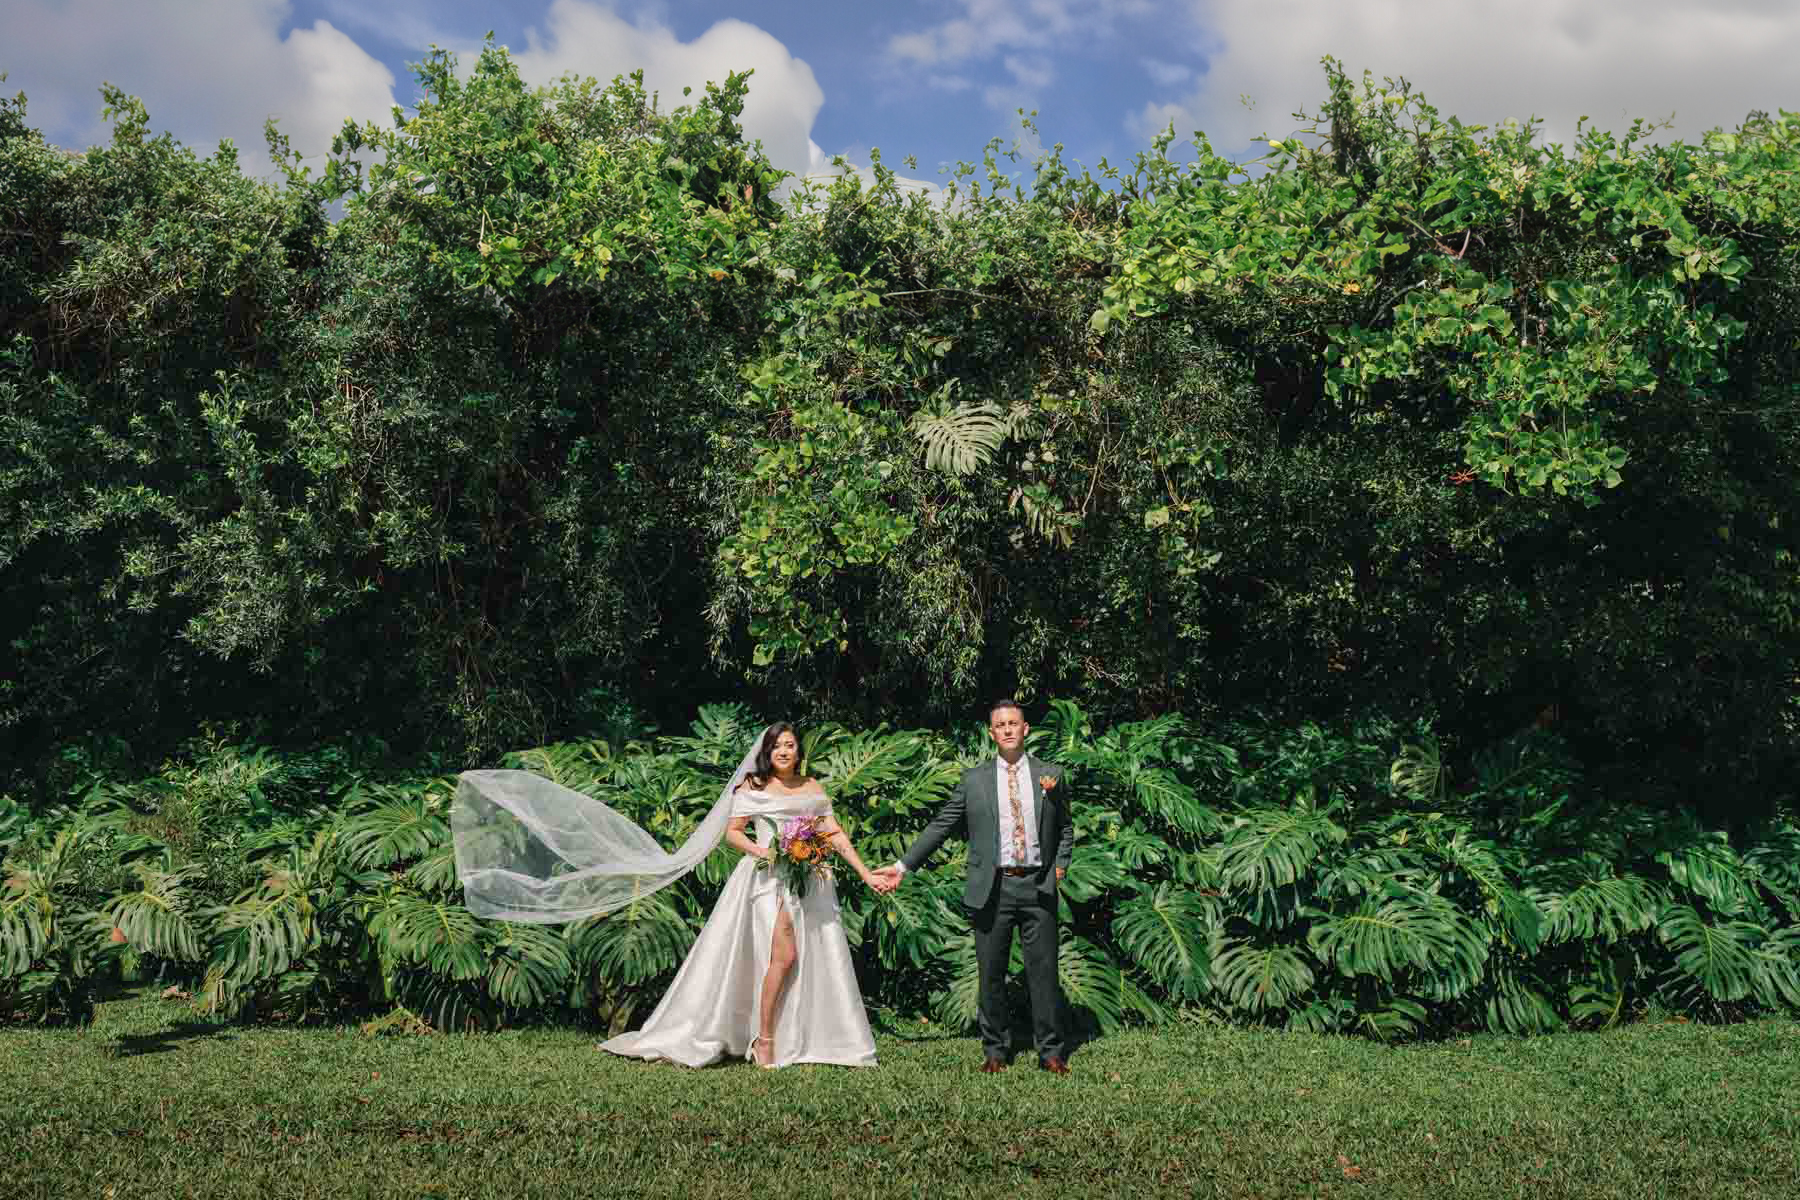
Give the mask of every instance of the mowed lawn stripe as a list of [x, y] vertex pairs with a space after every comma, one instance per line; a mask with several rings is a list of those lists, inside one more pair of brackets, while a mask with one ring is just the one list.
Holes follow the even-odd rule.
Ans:
[[1075, 1188], [1106, 1195], [1294, 1196], [1781, 1197], [1800, 1195], [1800, 1024], [1774, 1020], [1718, 1028], [1673, 1022], [1527, 1040], [1492, 1037], [1394, 1047], [1347, 1039], [1245, 1031], [1198, 1023], [1121, 1033], [1083, 1046], [1066, 1080], [1035, 1070], [1028, 1052], [1003, 1076], [981, 1076], [977, 1041], [911, 1026], [881, 1033], [879, 1069], [797, 1068], [771, 1074], [738, 1063], [700, 1071], [622, 1061], [595, 1051], [593, 1035], [561, 1028], [473, 1036], [365, 1037], [354, 1029], [215, 1026], [190, 1020], [181, 1006], [142, 999], [107, 1004], [88, 1030], [10, 1029], [0, 1035], [0, 1066], [11, 1100], [0, 1117], [0, 1196], [472, 1196], [667, 1195], [700, 1199], [774, 1190], [790, 1195], [990, 1196], [1011, 1188]]

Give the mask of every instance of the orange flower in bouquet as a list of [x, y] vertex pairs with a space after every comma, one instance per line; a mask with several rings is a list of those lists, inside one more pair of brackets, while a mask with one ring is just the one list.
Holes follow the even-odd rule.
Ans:
[[811, 880], [815, 878], [829, 879], [833, 877], [830, 862], [832, 848], [825, 818], [818, 816], [807, 816], [787, 819], [778, 827], [776, 840], [771, 846], [771, 855], [758, 861], [758, 869], [771, 868], [796, 896], [803, 897]]

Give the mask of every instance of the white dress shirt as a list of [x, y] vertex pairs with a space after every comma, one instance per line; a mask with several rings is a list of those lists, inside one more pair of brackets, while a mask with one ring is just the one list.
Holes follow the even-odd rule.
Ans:
[[[1012, 823], [1011, 808], [1007, 790], [1007, 763], [996, 755], [996, 790], [998, 814], [999, 852], [998, 867], [1041, 866], [1035, 806], [1036, 798], [1030, 775], [1029, 755], [1021, 754], [1018, 766], [1019, 791], [1021, 811], [1026, 827], [1026, 862], [1022, 864], [1012, 862]], [[896, 860], [893, 866], [903, 876], [908, 872], [904, 862]]]
[[1035, 808], [1036, 800], [1031, 775], [1028, 755], [1022, 754], [1016, 768], [1021, 813], [1024, 823], [1025, 858], [1023, 862], [1014, 862], [1013, 823], [1012, 810], [1008, 794], [1008, 764], [996, 755], [996, 792], [998, 809], [999, 867], [1033, 867], [1041, 864], [1038, 845], [1038, 833]]

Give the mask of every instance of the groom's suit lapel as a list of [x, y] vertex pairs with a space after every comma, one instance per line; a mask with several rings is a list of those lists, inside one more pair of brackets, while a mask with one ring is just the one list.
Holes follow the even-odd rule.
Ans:
[[[1042, 784], [1042, 778], [1045, 773], [1044, 765], [1033, 756], [1029, 760], [1037, 829], [1037, 842], [1041, 857], [1049, 854], [1044, 848], [1051, 843], [1047, 833], [1047, 823], [1050, 805]], [[1039, 861], [1048, 861], [1044, 857]]]
[[997, 759], [991, 758], [982, 763], [977, 791], [982, 819], [985, 823], [990, 863], [997, 867], [1000, 861], [997, 768]]
[[[991, 862], [997, 866], [1000, 861], [1000, 832], [998, 758], [987, 759], [981, 766], [976, 796], [991, 855]], [[1037, 839], [1040, 855], [1048, 855], [1054, 840], [1049, 834], [1049, 812], [1051, 805], [1042, 786], [1042, 777], [1048, 772], [1046, 766], [1033, 756], [1027, 756], [1027, 762], [1038, 833]]]

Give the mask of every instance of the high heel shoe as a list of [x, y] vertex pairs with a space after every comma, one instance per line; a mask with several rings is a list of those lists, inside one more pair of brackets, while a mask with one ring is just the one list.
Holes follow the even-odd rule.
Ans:
[[777, 1069], [777, 1064], [772, 1061], [764, 1063], [755, 1056], [755, 1046], [760, 1042], [772, 1048], [772, 1039], [760, 1035], [753, 1038], [745, 1057], [761, 1069], [770, 1070]]

